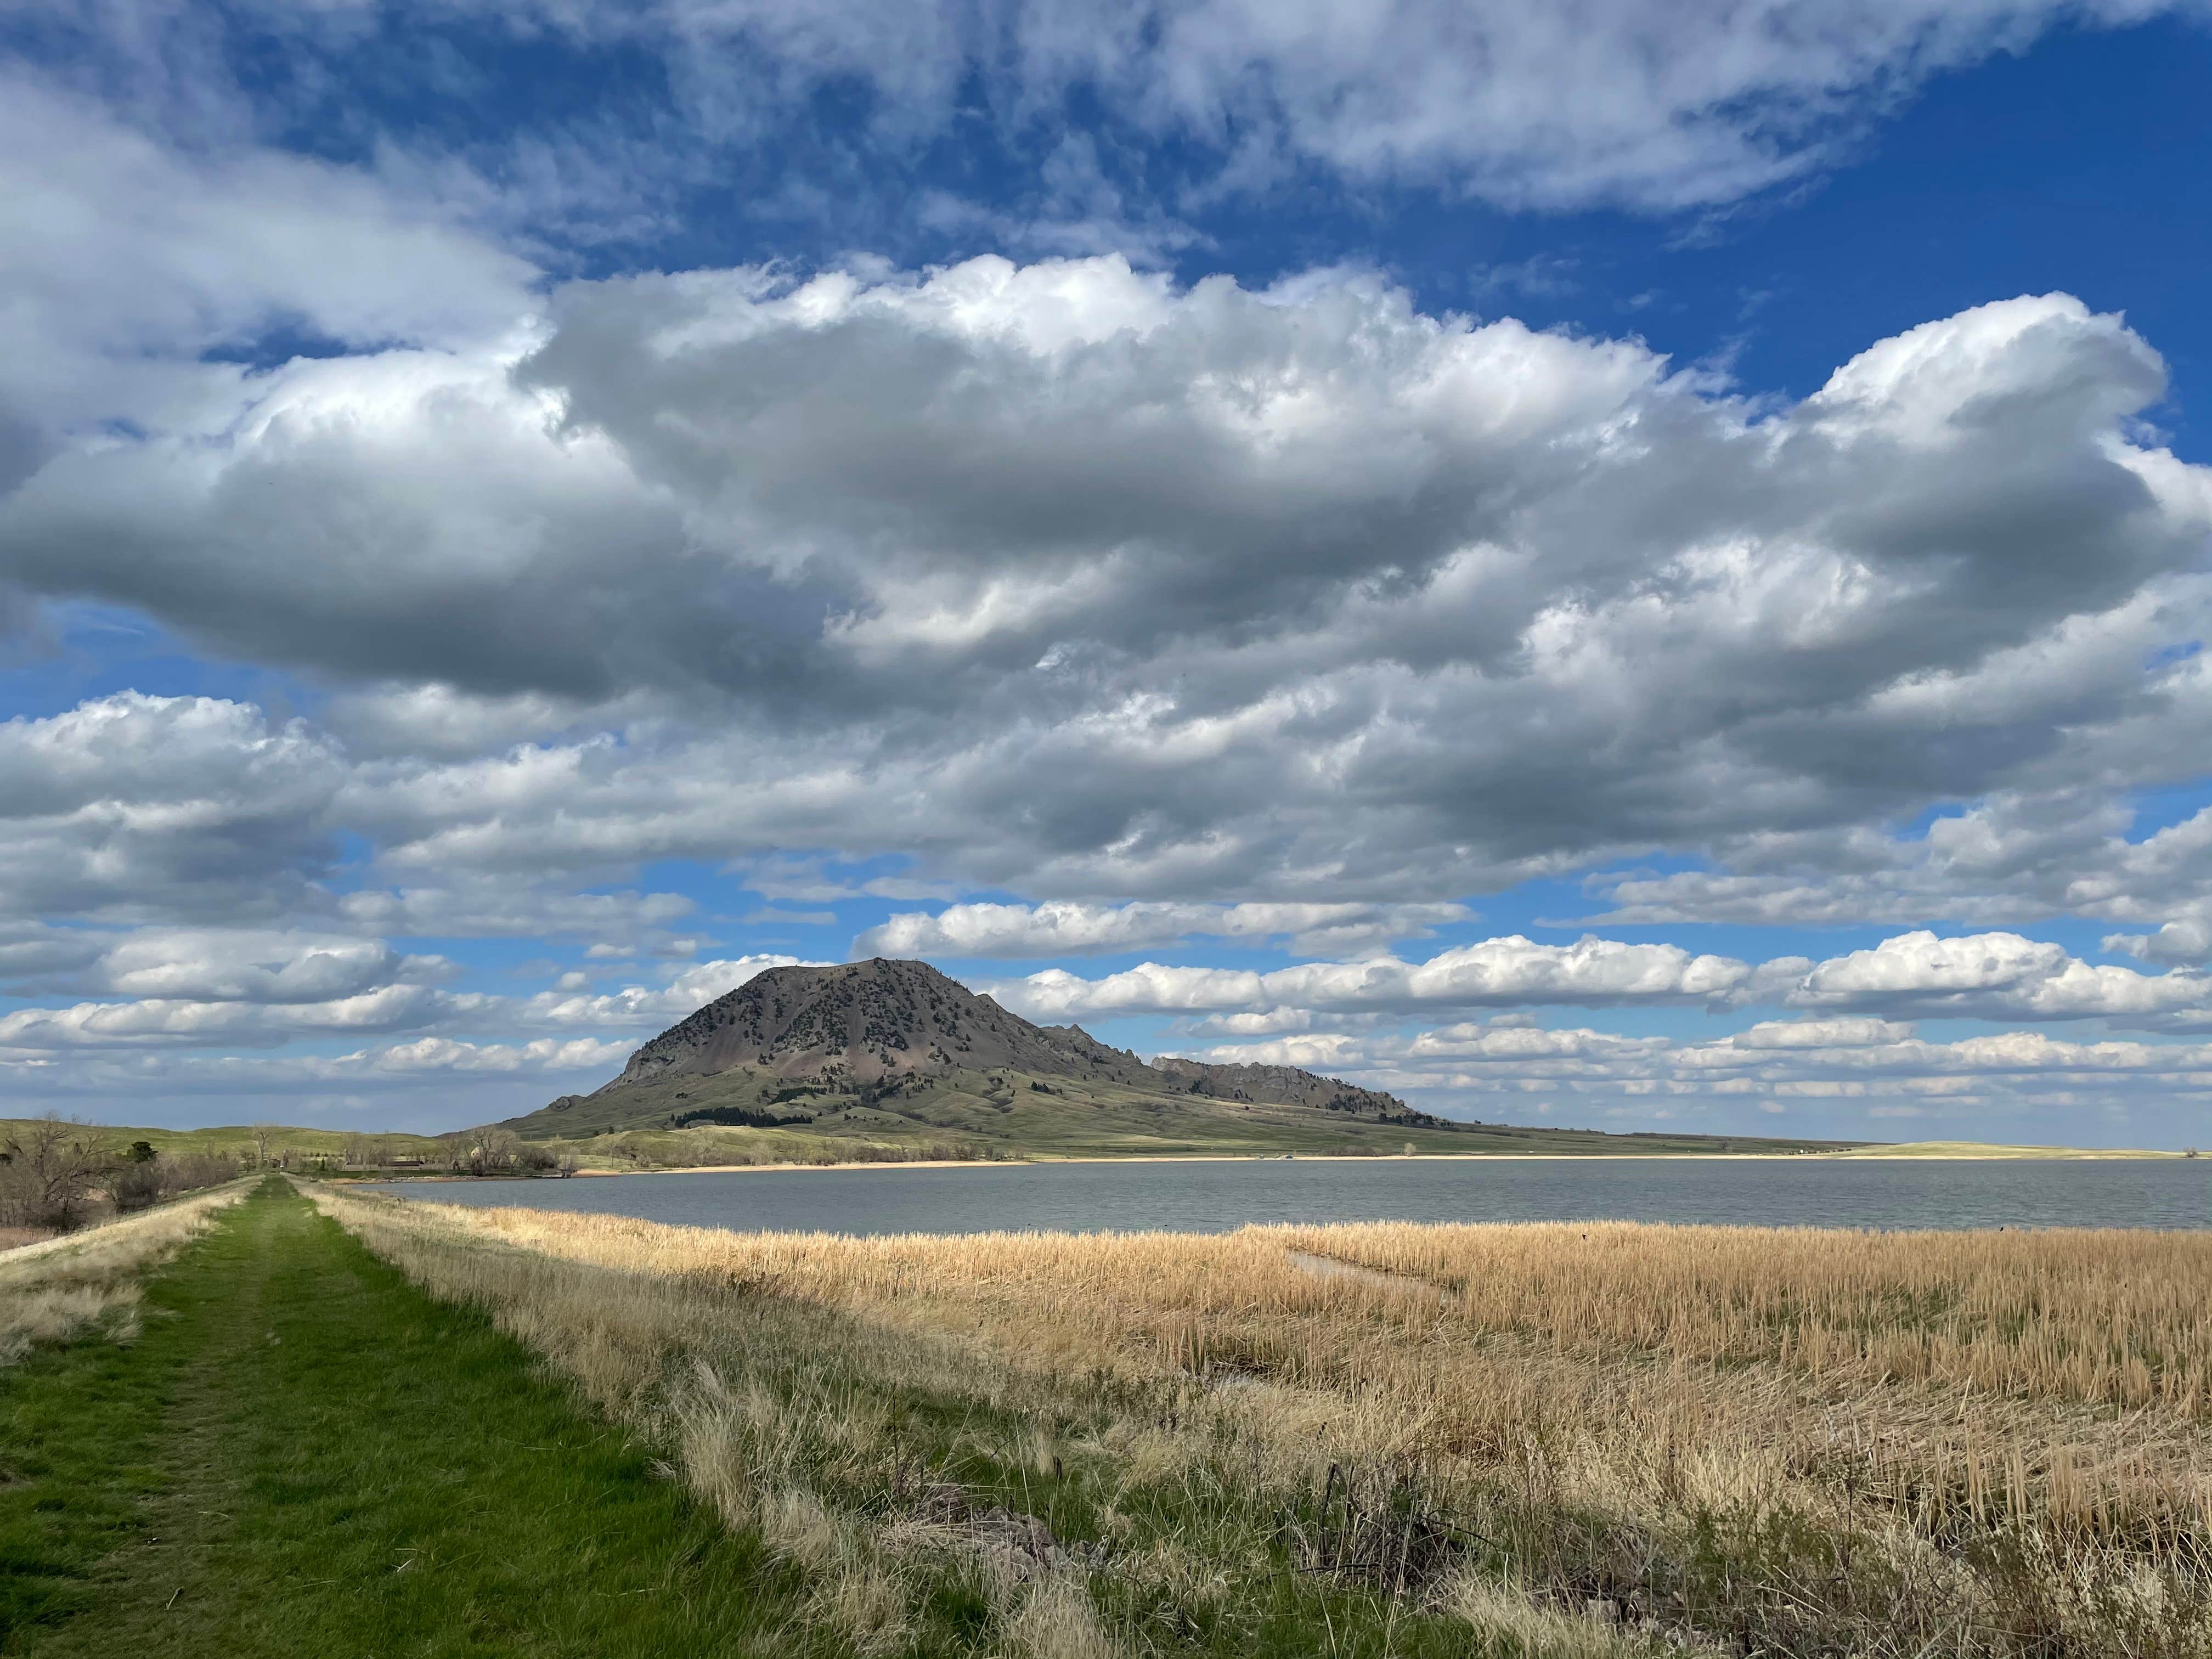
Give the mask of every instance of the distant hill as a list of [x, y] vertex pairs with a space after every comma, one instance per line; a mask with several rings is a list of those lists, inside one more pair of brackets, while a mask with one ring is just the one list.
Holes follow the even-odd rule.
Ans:
[[1153, 1068], [1175, 1083], [1185, 1085], [1189, 1091], [1222, 1099], [1314, 1107], [1329, 1110], [1381, 1116], [1410, 1110], [1399, 1098], [1293, 1067], [1249, 1063], [1213, 1064], [1163, 1055], [1152, 1061]]
[[1157, 1082], [1137, 1055], [1107, 1048], [1075, 1026], [1040, 1028], [922, 963], [878, 958], [836, 967], [774, 968], [702, 1007], [636, 1051], [617, 1079], [598, 1093], [742, 1070], [777, 1077], [865, 1085], [899, 1074], [1007, 1068], [1040, 1075]]
[[787, 1131], [902, 1145], [957, 1141], [1012, 1155], [1073, 1156], [1421, 1152], [1796, 1150], [1842, 1145], [1518, 1129], [1463, 1123], [1416, 1111], [1395, 1096], [1291, 1067], [1144, 1059], [1101, 1042], [1078, 1026], [1035, 1025], [921, 962], [876, 959], [839, 966], [773, 968], [699, 1009], [635, 1050], [617, 1076], [590, 1095], [566, 1097], [504, 1125], [527, 1138], [584, 1139], [610, 1134], [704, 1128]]

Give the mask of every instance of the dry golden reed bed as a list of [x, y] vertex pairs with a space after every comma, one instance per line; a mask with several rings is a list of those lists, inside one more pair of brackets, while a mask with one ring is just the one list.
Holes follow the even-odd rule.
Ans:
[[[1114, 1565], [1053, 1569], [1055, 1652], [1278, 1650], [1312, 1594], [1316, 1651], [1370, 1651], [1329, 1585], [1379, 1597], [1382, 1652], [1415, 1653], [1439, 1620], [1498, 1653], [1609, 1653], [1703, 1646], [1750, 1654], [2212, 1655], [2212, 1235], [2135, 1232], [1885, 1234], [1629, 1225], [1268, 1227], [1212, 1237], [1011, 1235], [856, 1239], [681, 1229], [611, 1217], [440, 1206], [323, 1193], [324, 1206], [436, 1294], [481, 1303], [615, 1411], [667, 1437], [696, 1487], [787, 1551], [813, 1550], [830, 1616], [860, 1645], [891, 1652], [912, 1637], [930, 1480], [906, 1470], [928, 1437], [908, 1424], [915, 1398], [1030, 1425], [1031, 1440], [1001, 1426], [994, 1467], [1048, 1469]], [[1034, 1583], [1001, 1607], [1009, 1630], [1047, 1604]]]

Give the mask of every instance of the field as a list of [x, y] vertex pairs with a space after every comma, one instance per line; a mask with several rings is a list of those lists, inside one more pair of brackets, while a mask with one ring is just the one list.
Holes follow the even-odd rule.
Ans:
[[952, 1239], [746, 1236], [599, 1217], [416, 1205], [324, 1188], [317, 1200], [434, 1297], [483, 1309], [665, 1455], [728, 1523], [805, 1577], [814, 1624], [860, 1652], [1197, 1653], [1771, 1653], [2180, 1656], [2212, 1654], [2212, 1235], [2090, 1232], [1895, 1235], [1631, 1226], [1255, 1228], [1221, 1237], [999, 1236]]
[[2212, 1652], [2212, 1234], [2063, 1231], [1906, 1235], [1626, 1225], [1267, 1227], [1208, 1237], [1027, 1235], [855, 1239], [669, 1228], [618, 1218], [441, 1206], [307, 1183], [326, 1220], [276, 1177], [0, 1258], [0, 1654], [712, 1653], [1107, 1659], [1115, 1655], [1613, 1656], [1698, 1653], [2202, 1658]]

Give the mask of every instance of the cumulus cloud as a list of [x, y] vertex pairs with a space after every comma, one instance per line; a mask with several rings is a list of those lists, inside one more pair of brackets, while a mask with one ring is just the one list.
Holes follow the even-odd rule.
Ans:
[[1459, 903], [1368, 905], [1348, 903], [1248, 902], [1237, 904], [1138, 902], [1117, 906], [1052, 901], [1036, 905], [972, 902], [950, 906], [938, 914], [900, 913], [854, 939], [852, 957], [945, 955], [966, 957], [1039, 957], [1150, 948], [1194, 936], [1261, 941], [1283, 939], [1299, 954], [1314, 954], [1429, 935], [1437, 926], [1466, 919], [1472, 912]]
[[620, 936], [640, 946], [667, 939], [669, 928], [693, 914], [695, 901], [675, 893], [580, 893], [494, 876], [443, 885], [361, 890], [337, 897], [334, 909], [349, 923], [376, 932], [411, 935], [500, 937]]
[[428, 1036], [333, 1054], [258, 1055], [163, 1055], [153, 1061], [107, 1054], [74, 1057], [59, 1064], [52, 1057], [40, 1056], [31, 1072], [21, 1054], [0, 1054], [0, 1069], [13, 1068], [40, 1089], [106, 1090], [134, 1080], [184, 1091], [276, 1091], [329, 1084], [398, 1088], [441, 1076], [526, 1076], [557, 1073], [601, 1073], [623, 1063], [632, 1048], [629, 1042], [588, 1038], [540, 1038], [522, 1042], [471, 1042], [439, 1036]]
[[11, 252], [0, 290], [9, 313], [0, 386], [15, 411], [58, 437], [116, 416], [212, 434], [227, 423], [242, 381], [240, 368], [199, 359], [283, 326], [316, 340], [370, 347], [397, 342], [442, 344], [511, 327], [537, 274], [532, 264], [455, 223], [455, 215], [356, 169], [237, 141], [189, 149], [166, 145], [128, 118], [21, 64], [0, 64], [0, 231]]
[[1811, 1007], [1869, 1007], [2001, 1018], [2065, 1019], [2105, 1018], [2176, 1027], [2212, 1022], [2212, 975], [2185, 969], [2149, 975], [2126, 968], [2085, 963], [2057, 945], [2000, 932], [1948, 939], [1923, 930], [1883, 940], [1879, 945], [1818, 963], [1796, 982], [1789, 1000]]
[[346, 772], [341, 755], [302, 722], [275, 723], [251, 705], [203, 697], [159, 698], [123, 692], [45, 719], [15, 718], [0, 726], [0, 769], [10, 784], [0, 795], [0, 907], [15, 916], [65, 915], [88, 921], [242, 920], [283, 915], [313, 904], [310, 886], [334, 861], [329, 809]]
[[1146, 964], [1091, 981], [1057, 968], [991, 987], [999, 1000], [1033, 1017], [1067, 1019], [1140, 1012], [1211, 1016], [1211, 1030], [1248, 1032], [1306, 1029], [1328, 1014], [1403, 1015], [1435, 1008], [1704, 1005], [1715, 1009], [1763, 1006], [1866, 1011], [1869, 1016], [1757, 1025], [1742, 1040], [1747, 1048], [1863, 1046], [1895, 1035], [1888, 1021], [1927, 1016], [2043, 1020], [2101, 1019], [2159, 1030], [2212, 1030], [2212, 975], [2184, 969], [2155, 975], [2081, 962], [2060, 946], [2000, 932], [1944, 939], [1925, 930], [1893, 937], [1874, 947], [1819, 962], [1790, 956], [1754, 963], [1662, 944], [1637, 944], [1588, 936], [1568, 946], [1540, 945], [1517, 935], [1448, 949], [1418, 964], [1393, 958], [1294, 966], [1271, 972]]
[[[1936, 915], [1978, 925], [2026, 921], [2065, 914], [2159, 927], [2157, 935], [2107, 935], [2104, 948], [2160, 962], [2202, 961], [2212, 935], [2212, 809], [2130, 840], [2136, 814], [2124, 798], [2075, 785], [2041, 793], [2008, 791], [1936, 817], [1917, 835], [1897, 835], [1872, 823], [1721, 838], [1711, 849], [1717, 868], [1651, 876], [1632, 872], [1595, 877], [1590, 885], [1612, 904], [1590, 921], [1646, 925], [1714, 921], [1766, 925], [1920, 919]], [[2153, 656], [2149, 630], [2134, 623], [2118, 631], [2104, 649], [2116, 656], [2136, 650]], [[2186, 671], [2167, 681], [2188, 707], [2199, 706], [2204, 681]], [[2130, 720], [2107, 736], [2122, 741], [2107, 753], [2126, 767]]]
[[[0, 1016], [0, 1056], [76, 1049], [270, 1045], [351, 1033], [563, 1030], [649, 1033], [673, 1023], [770, 967], [794, 964], [799, 958], [769, 954], [690, 963], [663, 971], [660, 981], [594, 993], [586, 975], [564, 975], [554, 989], [522, 998], [440, 988], [454, 970], [443, 957], [397, 953], [385, 941], [279, 933], [145, 930], [115, 942], [79, 970], [78, 981], [122, 1000], [25, 1008]], [[454, 1039], [440, 1034], [423, 1052], [444, 1052]]]
[[[1106, 258], [874, 276], [709, 272], [571, 286], [537, 347], [301, 362], [267, 377], [252, 416], [217, 443], [155, 436], [60, 456], [0, 504], [0, 566], [29, 587], [131, 604], [222, 648], [374, 686], [388, 720], [349, 744], [230, 703], [191, 706], [234, 749], [296, 752], [302, 810], [270, 825], [251, 857], [308, 873], [331, 822], [371, 838], [399, 884], [436, 888], [477, 877], [616, 879], [646, 859], [908, 854], [927, 878], [1073, 901], [1420, 902], [1650, 848], [1745, 854], [1717, 879], [1754, 879], [1761, 839], [1784, 862], [1946, 803], [2171, 781], [2212, 693], [2202, 659], [2158, 654], [2212, 620], [2198, 555], [2212, 517], [2206, 474], [2146, 444], [2132, 415], [2163, 391], [2163, 366], [2121, 323], [2061, 295], [1991, 304], [1876, 344], [1794, 408], [1771, 408], [1676, 373], [1642, 346], [1425, 315], [1385, 283], [1323, 272], [1253, 292], [1220, 278], [1183, 288]], [[184, 717], [110, 698], [35, 727], [56, 749]], [[1641, 915], [1674, 901], [1628, 882], [1613, 896]]]
[[101, 954], [95, 969], [100, 989], [122, 996], [295, 1004], [326, 1001], [394, 984], [433, 982], [448, 975], [452, 965], [437, 956], [402, 956], [384, 941], [305, 933], [204, 929], [193, 931], [147, 930], [131, 935]]
[[319, 1001], [268, 1003], [147, 998], [128, 1002], [82, 1003], [62, 1008], [26, 1008], [0, 1017], [0, 1052], [76, 1048], [270, 1045], [302, 1036], [396, 1031], [450, 1024], [496, 1009], [498, 1000], [471, 993], [449, 993], [420, 986], [391, 985], [356, 994]]
[[1670, 945], [1632, 944], [1588, 937], [1569, 946], [1544, 945], [1516, 935], [1445, 951], [1419, 964], [1389, 957], [1349, 963], [1304, 964], [1265, 973], [1245, 969], [1175, 967], [1150, 963], [1093, 981], [1056, 969], [990, 987], [998, 1000], [1034, 1018], [1068, 1019], [1128, 1013], [1304, 1011], [1401, 1012], [1423, 1006], [1457, 1006], [1719, 1002], [1751, 981], [1753, 971], [1741, 961], [1692, 953]]
[[[1819, 1018], [1767, 1024], [1711, 1041], [1622, 1036], [1584, 1028], [1547, 1030], [1469, 1024], [1411, 1033], [1325, 1032], [1202, 1048], [1194, 1056], [1220, 1062], [1256, 1061], [1315, 1068], [1465, 1115], [1519, 1117], [1532, 1110], [1559, 1121], [1711, 1127], [1733, 1111], [1752, 1110], [1786, 1116], [1815, 1109], [1827, 1114], [1828, 1132], [1895, 1139], [1897, 1119], [1965, 1120], [1979, 1127], [1966, 1139], [1999, 1133], [2076, 1144], [2158, 1144], [2212, 1103], [2212, 1045], [2122, 1042], [2071, 1042], [2021, 1030], [1942, 1043], [1920, 1040], [1911, 1025]], [[1958, 1135], [1932, 1122], [1921, 1133]]]
[[630, 1030], [656, 1030], [681, 1020], [701, 1006], [738, 988], [769, 968], [800, 964], [801, 958], [776, 955], [754, 955], [732, 960], [718, 960], [688, 965], [659, 987], [632, 985], [611, 993], [589, 994], [560, 988], [526, 1000], [513, 1011], [517, 1023], [539, 1027]]

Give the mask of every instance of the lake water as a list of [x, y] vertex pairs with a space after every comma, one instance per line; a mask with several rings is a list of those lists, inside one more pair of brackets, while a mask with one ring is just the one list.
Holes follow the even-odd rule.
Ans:
[[2212, 1159], [2078, 1161], [1546, 1160], [1413, 1159], [1051, 1164], [976, 1167], [696, 1172], [553, 1180], [387, 1183], [381, 1189], [431, 1200], [611, 1213], [684, 1225], [863, 1235], [1036, 1230], [1222, 1231], [1249, 1223], [1386, 1220], [1457, 1222], [1595, 1219], [1892, 1229], [2076, 1226], [2212, 1228]]

